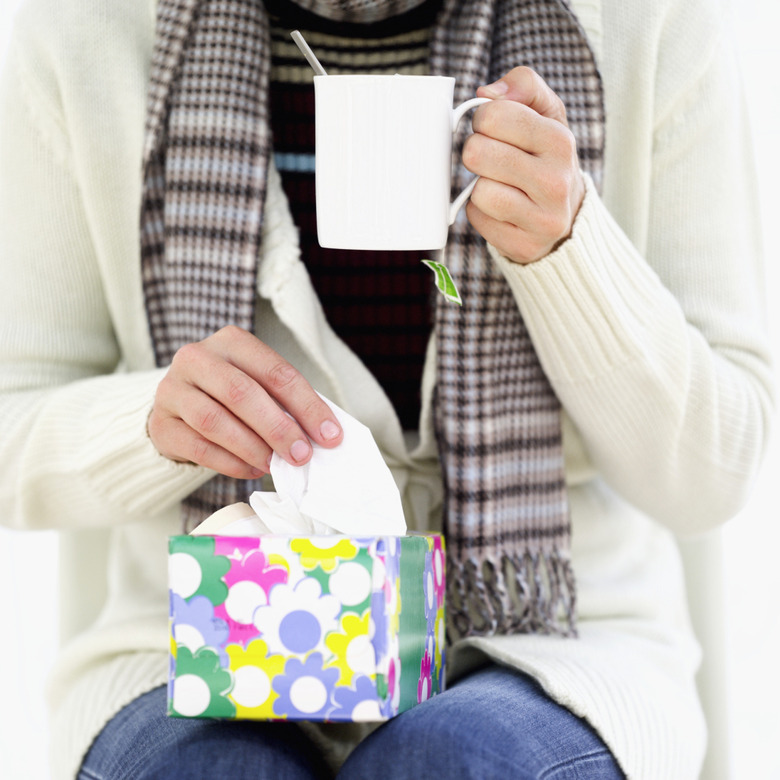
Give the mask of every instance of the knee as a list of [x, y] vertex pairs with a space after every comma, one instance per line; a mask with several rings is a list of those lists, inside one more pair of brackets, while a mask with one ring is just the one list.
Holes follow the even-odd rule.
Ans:
[[356, 748], [339, 775], [340, 780], [398, 780], [411, 777], [444, 777], [480, 780], [495, 777], [517, 776], [514, 770], [508, 775], [500, 771], [503, 761], [497, 760], [481, 728], [470, 727], [467, 708], [459, 717], [452, 717], [436, 708], [428, 708], [424, 703], [394, 718], [383, 725]]

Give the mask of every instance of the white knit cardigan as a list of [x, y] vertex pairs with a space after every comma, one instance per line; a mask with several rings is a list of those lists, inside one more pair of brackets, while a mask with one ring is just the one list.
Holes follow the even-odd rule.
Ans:
[[[760, 462], [772, 406], [752, 165], [735, 63], [715, 6], [710, 0], [575, 0], [574, 6], [596, 52], [604, 81], [607, 115], [604, 195], [589, 189], [571, 238], [544, 261], [522, 268], [495, 256], [516, 296], [543, 364], [566, 411], [564, 437], [573, 526], [573, 560], [578, 582], [580, 639], [522, 636], [470, 640], [450, 654], [453, 677], [485, 655], [533, 674], [553, 697], [594, 724], [630, 778], [687, 780], [697, 777], [706, 738], [693, 680], [699, 652], [689, 626], [675, 536], [722, 524], [742, 506]], [[9, 527], [61, 529], [61, 624], [64, 646], [49, 689], [53, 717], [52, 762], [55, 778], [72, 778], [92, 738], [121, 706], [167, 678], [166, 536], [179, 530], [179, 501], [211, 476], [208, 471], [161, 458], [145, 434], [145, 424], [162, 370], [155, 369], [142, 297], [138, 236], [145, 89], [154, 31], [154, 2], [29, 0], [18, 18], [0, 92], [0, 516]], [[258, 283], [257, 334], [298, 366], [318, 389], [370, 426], [401, 488], [410, 527], [440, 526], [441, 487], [430, 426], [431, 354], [426, 365], [420, 437], [411, 450], [386, 397], [362, 364], [331, 331], [313, 294], [277, 174], [272, 170]]]

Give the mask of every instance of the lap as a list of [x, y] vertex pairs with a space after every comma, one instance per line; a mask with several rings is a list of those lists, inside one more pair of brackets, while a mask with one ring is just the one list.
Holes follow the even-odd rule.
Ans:
[[78, 775], [78, 780], [196, 780], [250, 780], [299, 780], [331, 777], [324, 762], [303, 732], [293, 723], [170, 718], [166, 715], [167, 697], [165, 686], [148, 692], [126, 706], [106, 725], [89, 750]]
[[560, 780], [579, 778], [619, 779], [624, 777], [608, 749], [589, 724], [549, 698], [535, 681], [527, 676], [499, 666], [489, 666], [470, 675], [441, 694], [387, 722], [360, 744], [347, 761], [339, 777], [343, 780], [396, 780], [413, 777], [445, 777], [451, 780], [502, 778]]
[[[503, 778], [559, 780], [624, 778], [608, 749], [587, 723], [550, 699], [530, 677], [499, 666], [489, 666], [463, 678], [445, 692], [383, 724], [355, 749], [340, 772], [339, 780], [398, 780], [421, 777], [445, 777], [451, 780]], [[300, 728], [292, 723], [169, 718], [166, 714], [166, 692], [163, 686], [139, 697], [116, 715], [95, 740], [83, 764], [77, 780], [163, 780], [185, 777], [191, 780], [206, 778], [297, 780], [330, 777], [326, 763]]]

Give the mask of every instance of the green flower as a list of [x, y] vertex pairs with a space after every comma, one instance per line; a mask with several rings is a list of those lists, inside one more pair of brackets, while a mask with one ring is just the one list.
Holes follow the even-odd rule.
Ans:
[[227, 557], [215, 554], [215, 537], [201, 536], [177, 536], [171, 538], [169, 544], [169, 565], [171, 589], [183, 598], [188, 599], [201, 594], [210, 600], [215, 607], [221, 604], [227, 599], [228, 587], [222, 578], [230, 571], [231, 562]]
[[221, 667], [219, 655], [209, 648], [202, 648], [193, 655], [185, 645], [179, 645], [177, 649], [175, 675], [172, 685], [172, 696], [169, 702], [169, 714], [180, 717], [209, 717], [236, 718], [236, 706], [226, 697], [232, 688], [232, 680], [230, 672]]

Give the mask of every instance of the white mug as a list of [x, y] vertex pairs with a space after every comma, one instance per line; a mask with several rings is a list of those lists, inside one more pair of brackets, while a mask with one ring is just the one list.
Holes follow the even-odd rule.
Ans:
[[455, 129], [466, 111], [490, 100], [476, 97], [452, 109], [455, 78], [435, 76], [378, 75], [314, 76], [316, 153], [315, 160], [317, 234], [320, 245], [326, 248], [373, 250], [433, 250], [445, 247], [449, 227], [472, 192], [476, 179], [450, 204], [452, 140]]

